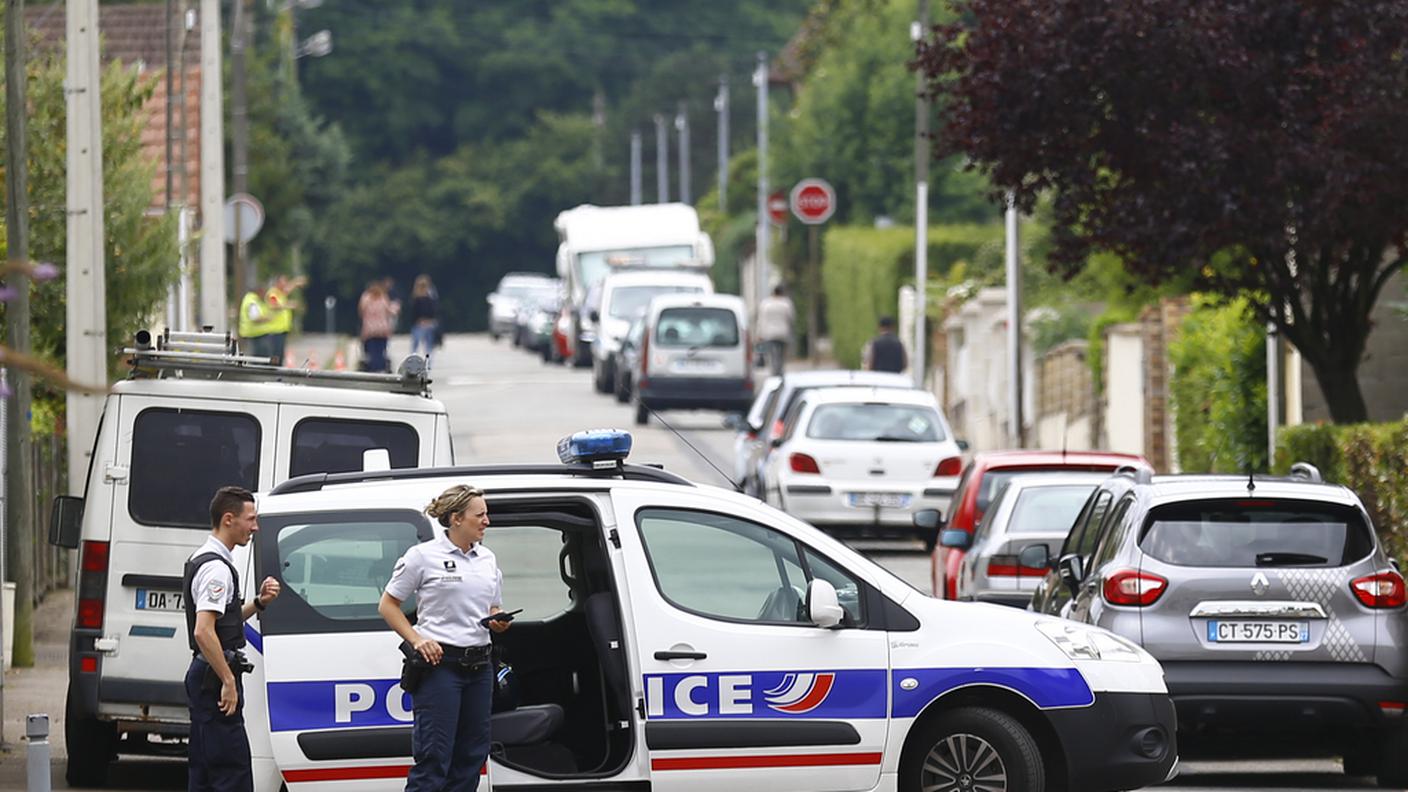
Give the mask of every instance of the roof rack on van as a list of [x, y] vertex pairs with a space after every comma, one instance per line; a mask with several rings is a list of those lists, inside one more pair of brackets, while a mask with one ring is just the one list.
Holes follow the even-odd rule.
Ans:
[[414, 395], [429, 395], [430, 378], [423, 361], [417, 355], [407, 359], [396, 374], [352, 371], [331, 371], [282, 367], [272, 358], [240, 354], [237, 341], [231, 333], [211, 332], [208, 327], [205, 332], [183, 332], [167, 330], [155, 338], [149, 330], [139, 330], [135, 337], [135, 347], [124, 349], [132, 369], [130, 378], [178, 378], [257, 382], [278, 382], [381, 391]]
[[1152, 483], [1152, 474], [1147, 468], [1130, 464], [1119, 465], [1112, 475], [1124, 475], [1132, 477], [1137, 484], [1146, 485]]
[[645, 481], [695, 487], [693, 482], [661, 468], [647, 465], [628, 464], [603, 470], [594, 468], [588, 463], [575, 464], [528, 464], [482, 465], [429, 468], [402, 468], [389, 470], [336, 473], [315, 473], [288, 479], [270, 491], [271, 495], [320, 491], [324, 486], [379, 481], [393, 481], [448, 477], [526, 476], [567, 476], [598, 479], [617, 478], [632, 481]]

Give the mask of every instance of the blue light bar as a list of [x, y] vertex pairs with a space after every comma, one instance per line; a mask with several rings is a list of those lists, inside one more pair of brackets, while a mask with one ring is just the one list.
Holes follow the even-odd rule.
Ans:
[[586, 463], [590, 464], [595, 468], [611, 468], [628, 457], [632, 447], [632, 438], [629, 432], [613, 429], [595, 429], [578, 432], [560, 439], [557, 446], [559, 459], [563, 464]]

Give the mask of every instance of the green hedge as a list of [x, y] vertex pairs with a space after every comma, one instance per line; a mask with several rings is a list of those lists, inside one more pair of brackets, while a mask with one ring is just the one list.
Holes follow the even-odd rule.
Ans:
[[1357, 493], [1364, 503], [1389, 554], [1408, 569], [1408, 418], [1397, 422], [1380, 424], [1324, 425], [1303, 425], [1285, 428], [1278, 433], [1275, 471], [1284, 475], [1295, 461], [1306, 461], [1318, 467], [1326, 481], [1342, 484]]
[[[880, 316], [897, 316], [899, 286], [913, 281], [915, 231], [913, 227], [874, 228], [838, 226], [825, 231], [823, 247], [822, 278], [826, 301], [826, 316], [835, 357], [840, 365], [853, 368], [859, 366], [863, 344], [873, 336]], [[983, 247], [1003, 240], [1002, 224], [961, 224], [929, 227], [928, 267], [932, 277], [940, 277], [958, 263], [971, 261]]]
[[1192, 473], [1237, 473], [1267, 469], [1266, 432], [1267, 407], [1265, 334], [1243, 297], [1231, 301], [1194, 296], [1192, 309], [1167, 349], [1175, 373], [1170, 380], [1169, 390], [1176, 417], [1176, 434], [1180, 469]]

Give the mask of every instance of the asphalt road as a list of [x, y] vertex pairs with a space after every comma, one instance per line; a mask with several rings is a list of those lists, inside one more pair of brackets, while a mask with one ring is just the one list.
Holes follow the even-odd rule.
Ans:
[[[592, 391], [588, 370], [548, 365], [504, 342], [492, 343], [487, 336], [450, 336], [434, 363], [435, 395], [446, 403], [451, 419], [456, 459], [461, 465], [482, 462], [554, 462], [557, 439], [585, 428], [615, 427], [631, 429], [635, 440], [633, 461], [658, 463], [693, 480], [727, 486], [724, 472], [732, 469], [732, 433], [722, 427], [720, 414], [702, 412], [665, 414], [674, 432], [655, 420], [645, 428], [633, 427], [630, 409]], [[1375, 788], [1369, 779], [1344, 777], [1337, 760], [1297, 759], [1277, 761], [1183, 761], [1181, 775], [1166, 790], [1260, 790], [1282, 792]], [[185, 788], [185, 765], [169, 760], [118, 763], [111, 778], [114, 789], [175, 790]], [[924, 591], [928, 574], [928, 559], [917, 546], [882, 543], [858, 548]], [[23, 755], [12, 753], [0, 757], [0, 790], [23, 790]], [[408, 351], [408, 340], [394, 339], [391, 354], [400, 356]], [[61, 766], [54, 768], [55, 789], [64, 789]], [[62, 712], [63, 702], [57, 699], [48, 711]]]

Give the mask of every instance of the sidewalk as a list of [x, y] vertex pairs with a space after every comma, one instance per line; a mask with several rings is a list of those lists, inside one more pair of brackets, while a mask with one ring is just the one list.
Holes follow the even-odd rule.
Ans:
[[11, 668], [4, 673], [4, 742], [0, 749], [0, 790], [24, 790], [26, 768], [25, 721], [28, 714], [48, 714], [50, 723], [50, 749], [53, 760], [55, 789], [61, 789], [66, 752], [63, 736], [64, 707], [67, 685], [68, 637], [73, 618], [74, 592], [70, 589], [61, 589], [50, 593], [34, 612], [36, 664], [31, 668]]

